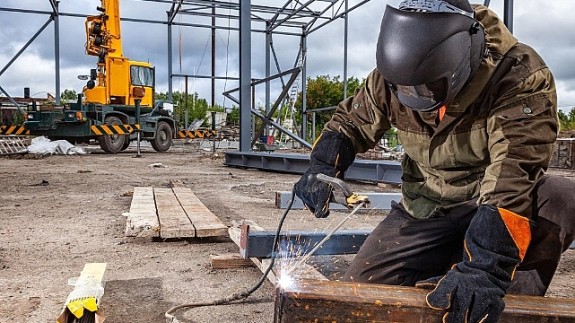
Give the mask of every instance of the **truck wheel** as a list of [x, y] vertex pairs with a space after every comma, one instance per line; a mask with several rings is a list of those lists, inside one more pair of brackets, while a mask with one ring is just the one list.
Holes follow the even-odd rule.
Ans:
[[[105, 152], [114, 154], [122, 151], [126, 140], [129, 140], [127, 135], [122, 135], [115, 134], [111, 135], [107, 135], [98, 137], [97, 139], [100, 146]], [[104, 123], [107, 125], [119, 125], [123, 123], [118, 117], [114, 116], [106, 117]]]
[[172, 145], [172, 140], [173, 132], [171, 128], [168, 123], [160, 121], [157, 126], [156, 134], [155, 139], [150, 142], [154, 150], [158, 152], [166, 152]]
[[121, 150], [122, 151], [126, 150], [129, 146], [130, 145], [130, 141], [128, 137], [126, 135], [126, 138], [122, 147]]

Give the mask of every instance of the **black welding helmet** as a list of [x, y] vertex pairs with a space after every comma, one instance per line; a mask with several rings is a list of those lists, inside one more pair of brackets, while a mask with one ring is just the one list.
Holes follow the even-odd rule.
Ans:
[[463, 10], [445, 1], [433, 0], [412, 0], [400, 2], [399, 9], [387, 6], [382, 21], [377, 47], [377, 67], [391, 90], [403, 104], [414, 110], [421, 111], [432, 111], [451, 101], [476, 71], [481, 61], [485, 39], [483, 27], [474, 18], [473, 11], [466, 0], [470, 11]]

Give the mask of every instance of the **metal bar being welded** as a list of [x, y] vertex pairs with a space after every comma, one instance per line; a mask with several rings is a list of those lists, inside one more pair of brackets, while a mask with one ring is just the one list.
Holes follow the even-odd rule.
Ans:
[[[280, 235], [279, 240], [278, 257], [283, 258], [299, 257], [305, 255], [326, 237], [326, 233], [303, 231], [291, 231]], [[314, 255], [334, 255], [353, 254], [357, 253], [360, 247], [372, 230], [341, 230], [332, 234], [329, 240], [325, 241], [321, 247], [314, 252]], [[249, 226], [242, 226], [242, 230], [240, 240], [240, 253], [243, 258], [257, 257], [258, 258], [270, 258], [272, 254], [275, 231], [261, 231], [249, 232]]]

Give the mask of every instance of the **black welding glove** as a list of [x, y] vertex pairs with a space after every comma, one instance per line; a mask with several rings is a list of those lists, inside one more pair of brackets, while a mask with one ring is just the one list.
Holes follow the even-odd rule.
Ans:
[[308, 209], [318, 218], [326, 218], [329, 214], [329, 204], [333, 197], [331, 185], [317, 179], [317, 174], [324, 174], [328, 176], [343, 179], [344, 173], [353, 162], [355, 157], [355, 151], [350, 140], [341, 133], [330, 131], [324, 131], [315, 143], [310, 156], [310, 166], [300, 179], [294, 186], [294, 192], [303, 202]]
[[481, 205], [474, 217], [466, 233], [464, 244], [465, 249], [463, 261], [453, 266], [442, 279], [433, 278], [417, 283], [417, 287], [427, 288], [435, 286], [434, 290], [427, 295], [426, 300], [429, 306], [435, 309], [447, 310], [442, 321], [448, 323], [464, 322], [477, 323], [497, 322], [505, 306], [503, 299], [510, 284], [516, 267], [523, 259], [531, 238], [530, 224], [528, 219], [506, 210], [485, 205]]

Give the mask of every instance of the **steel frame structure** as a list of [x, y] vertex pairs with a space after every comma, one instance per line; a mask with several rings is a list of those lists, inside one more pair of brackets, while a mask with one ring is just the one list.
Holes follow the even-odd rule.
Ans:
[[[305, 83], [306, 75], [305, 56], [307, 36], [332, 22], [342, 18], [345, 22], [344, 49], [344, 80], [347, 80], [347, 36], [348, 14], [371, 0], [279, 0], [270, 5], [270, 1], [260, 0], [236, 0], [232, 2], [205, 0], [139, 0], [143, 2], [168, 4], [166, 21], [123, 17], [121, 21], [162, 24], [167, 25], [168, 49], [168, 92], [171, 97], [173, 78], [182, 77], [239, 80], [239, 100], [234, 101], [240, 105], [240, 151], [250, 151], [252, 146], [251, 135], [252, 110], [251, 88], [257, 84], [265, 83], [266, 115], [255, 113], [253, 114], [263, 119], [265, 124], [275, 125], [270, 118], [274, 111], [270, 111], [270, 81], [276, 78], [280, 79], [284, 88], [288, 88], [283, 79], [285, 73], [279, 65], [273, 44], [273, 34], [280, 34], [300, 37], [300, 47], [293, 68], [298, 68], [291, 73], [300, 75], [291, 80], [292, 85], [299, 78], [302, 82], [302, 91], [305, 99]], [[217, 29], [226, 29], [238, 32], [240, 41], [240, 78], [214, 75], [214, 68], [211, 75], [175, 74], [172, 69], [172, 28], [175, 26]], [[84, 17], [89, 15], [75, 12], [61, 12], [58, 7], [60, 0], [46, 0], [50, 3], [51, 11], [33, 10], [34, 9], [0, 7], [0, 11], [48, 15], [48, 20], [0, 71], [0, 77], [45, 29], [50, 23], [54, 21], [55, 83], [56, 104], [60, 104], [60, 63], [59, 41], [60, 33], [58, 20], [59, 16]], [[261, 80], [253, 80], [251, 76], [251, 36], [253, 32], [266, 33], [266, 65], [265, 78]], [[305, 146], [310, 147], [305, 139], [291, 133], [280, 126], [279, 130], [284, 132]], [[217, 24], [217, 19], [236, 20], [238, 25], [232, 27]], [[282, 94], [272, 105], [276, 110], [281, 101], [285, 99], [287, 92]], [[0, 85], [0, 91], [16, 105], [18, 105], [6, 91]], [[272, 58], [278, 73], [272, 76]], [[302, 123], [301, 133], [306, 134], [306, 123]], [[176, 20], [177, 16], [186, 17], [184, 22]], [[211, 18], [211, 23], [205, 23], [206, 18]], [[261, 28], [253, 27], [261, 23]], [[192, 19], [204, 20], [199, 22]]]
[[[139, 0], [143, 2], [163, 3], [168, 6], [166, 21], [123, 17], [121, 21], [162, 24], [167, 25], [168, 49], [168, 92], [171, 99], [172, 89], [172, 80], [179, 77], [190, 78], [210, 78], [214, 90], [214, 80], [219, 79], [239, 80], [239, 99], [234, 98], [229, 90], [225, 94], [240, 105], [240, 137], [239, 154], [247, 154], [241, 159], [250, 161], [253, 142], [259, 137], [252, 133], [253, 115], [262, 119], [266, 125], [275, 127], [306, 147], [312, 147], [307, 141], [307, 117], [303, 118], [299, 137], [270, 118], [286, 97], [288, 88], [300, 80], [301, 84], [303, 104], [302, 114], [306, 116], [306, 64], [307, 38], [310, 34], [339, 19], [344, 19], [344, 51], [343, 64], [344, 96], [347, 91], [347, 50], [348, 14], [371, 0], [276, 0], [272, 6], [269, 0], [232, 0], [228, 2], [221, 0]], [[174, 26], [209, 28], [213, 32], [217, 29], [227, 29], [239, 32], [239, 78], [216, 76], [212, 57], [212, 74], [208, 75], [174, 74], [172, 68], [172, 30]], [[48, 19], [4, 67], [0, 71], [0, 77], [45, 29], [50, 23], [54, 21], [55, 84], [56, 104], [60, 104], [60, 83], [59, 16], [85, 17], [89, 14], [61, 12], [58, 7], [60, 0], [47, 0], [52, 11], [0, 7], [0, 11], [47, 15]], [[299, 50], [293, 67], [287, 70], [282, 70], [279, 65], [273, 44], [273, 34], [291, 35], [300, 38]], [[265, 60], [265, 78], [261, 80], [252, 80], [251, 67], [251, 37], [254, 32], [264, 33], [266, 37]], [[262, 114], [252, 106], [252, 91], [255, 85], [265, 83], [265, 99], [266, 113]], [[270, 81], [277, 78], [281, 80], [283, 90], [274, 103], [270, 106]], [[513, 0], [504, 0], [504, 20], [511, 30], [512, 24]], [[217, 19], [237, 20], [237, 26], [232, 27], [217, 24]], [[366, 175], [367, 178], [377, 179], [381, 170], [376, 168], [375, 173]], [[0, 82], [0, 91], [17, 106], [19, 106], [2, 87]], [[234, 164], [237, 154], [226, 156], [228, 164]], [[397, 165], [385, 164], [393, 174], [397, 171]], [[201, 20], [211, 19], [210, 23], [192, 21], [190, 17]], [[272, 58], [278, 73], [272, 75]], [[286, 85], [282, 77], [289, 74], [290, 78]], [[175, 17], [187, 17], [185, 22], [177, 21]], [[271, 153], [267, 157], [257, 156], [262, 159], [273, 158]], [[262, 24], [263, 28], [254, 28], [254, 24]], [[302, 158], [295, 156], [296, 164]], [[248, 167], [240, 161], [238, 166]], [[280, 167], [276, 171], [289, 171]], [[489, 6], [489, 0], [485, 0], [484, 4]], [[283, 165], [293, 164], [287, 161]], [[369, 168], [368, 173], [375, 171]], [[284, 160], [290, 159], [284, 156]]]

